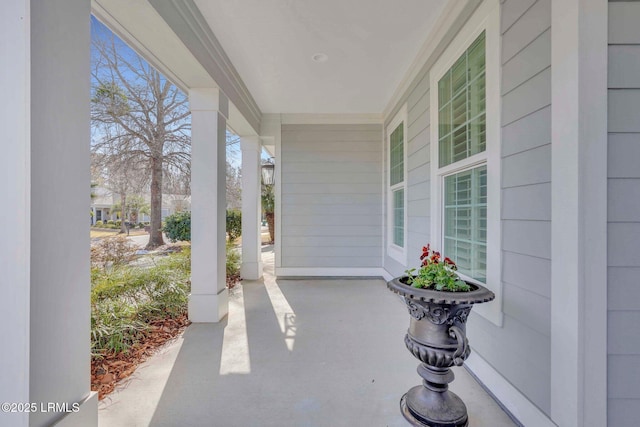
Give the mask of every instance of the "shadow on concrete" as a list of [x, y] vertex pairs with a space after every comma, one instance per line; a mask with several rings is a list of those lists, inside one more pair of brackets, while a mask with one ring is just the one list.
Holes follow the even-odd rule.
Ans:
[[[140, 380], [115, 399], [117, 403], [101, 417], [100, 427], [121, 426], [276, 426], [403, 426], [407, 425], [399, 410], [399, 398], [411, 387], [421, 382], [415, 371], [418, 363], [404, 347], [403, 338], [409, 321], [405, 306], [387, 290], [384, 281], [377, 279], [349, 280], [275, 280], [270, 264], [263, 281], [245, 282], [230, 294], [229, 316], [217, 324], [192, 324], [184, 333], [181, 344], [176, 344], [164, 359], [162, 355], [149, 361], [149, 369], [142, 371]], [[466, 401], [473, 427], [514, 425], [497, 405], [463, 369], [455, 370], [457, 378], [451, 388]], [[272, 254], [266, 255], [265, 263], [272, 262]]]

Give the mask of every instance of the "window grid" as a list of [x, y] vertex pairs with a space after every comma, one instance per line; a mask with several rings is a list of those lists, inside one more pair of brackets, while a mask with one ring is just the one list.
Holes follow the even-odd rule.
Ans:
[[405, 176], [405, 167], [404, 120], [395, 127], [389, 137], [389, 189], [392, 202], [390, 230], [390, 241], [395, 247], [404, 248], [405, 242], [405, 191], [404, 186]]
[[487, 236], [487, 169], [484, 165], [479, 167], [454, 174], [445, 177], [444, 218], [444, 253], [455, 261], [461, 273], [482, 282], [486, 282]]
[[393, 243], [400, 247], [404, 247], [404, 188], [402, 188], [397, 190], [393, 191], [393, 200], [394, 198], [393, 207], [394, 216], [393, 233]]
[[404, 180], [404, 145], [403, 124], [401, 123], [392, 133], [390, 137], [390, 185], [393, 186], [403, 182]]
[[442, 167], [486, 150], [486, 89], [485, 66], [485, 33], [483, 32], [445, 74], [438, 83], [439, 115], [439, 166]]

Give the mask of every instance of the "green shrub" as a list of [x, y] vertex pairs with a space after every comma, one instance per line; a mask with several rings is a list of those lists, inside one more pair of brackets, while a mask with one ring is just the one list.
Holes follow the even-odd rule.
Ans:
[[105, 223], [108, 225], [113, 225], [116, 223], [112, 220], [109, 220]]
[[241, 257], [239, 253], [235, 248], [231, 242], [227, 242], [226, 249], [226, 274], [227, 278], [231, 278], [235, 279], [239, 278], [240, 274]]
[[241, 211], [237, 209], [230, 209], [226, 211], [226, 231], [230, 242], [234, 241], [241, 235], [242, 227], [241, 215]]
[[143, 338], [150, 322], [171, 317], [178, 317], [186, 313], [190, 286], [190, 249], [185, 247], [181, 252], [170, 255], [157, 261], [154, 266], [149, 268], [122, 266], [107, 270], [93, 267], [91, 271], [91, 345], [92, 355], [98, 357], [106, 352], [126, 352], [130, 347]]
[[182, 241], [191, 241], [191, 212], [179, 212], [165, 218], [165, 223], [163, 227], [163, 230], [171, 242]]
[[97, 221], [96, 221], [95, 225], [96, 227], [100, 227], [103, 226], [103, 221], [99, 220]]
[[121, 228], [122, 221], [120, 220], [116, 220], [114, 224], [115, 226], [119, 228], [120, 226]]
[[137, 225], [137, 226], [139, 229], [143, 229], [145, 227], [144, 223], [140, 222]]

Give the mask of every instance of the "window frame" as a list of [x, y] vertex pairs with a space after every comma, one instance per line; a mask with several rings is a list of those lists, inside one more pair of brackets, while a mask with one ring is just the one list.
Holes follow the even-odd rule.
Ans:
[[[408, 154], [407, 133], [408, 129], [407, 120], [407, 105], [405, 104], [388, 125], [385, 130], [385, 139], [387, 163], [387, 171], [385, 175], [385, 184], [387, 196], [387, 255], [405, 266], [407, 262], [408, 217], [407, 206]], [[391, 135], [401, 124], [403, 127], [403, 181], [391, 186]], [[394, 227], [395, 223], [394, 218], [394, 190], [403, 189], [404, 193], [403, 220], [403, 240], [404, 246], [400, 247], [394, 243]]]
[[[478, 8], [432, 67], [429, 74], [430, 84], [430, 141], [431, 169], [430, 173], [431, 185], [431, 242], [433, 247], [441, 251], [444, 247], [444, 185], [445, 177], [487, 164], [487, 238], [486, 283], [482, 283], [461, 274], [465, 280], [481, 284], [494, 292], [497, 298], [491, 303], [478, 305], [474, 311], [498, 326], [502, 326], [503, 320], [502, 304], [501, 221], [501, 102], [500, 81], [501, 75], [500, 52], [501, 41], [500, 28], [500, 9], [499, 0], [485, 0]], [[471, 156], [443, 167], [439, 167], [439, 114], [438, 82], [466, 51], [483, 31], [485, 32], [485, 100], [486, 146], [485, 151]]]

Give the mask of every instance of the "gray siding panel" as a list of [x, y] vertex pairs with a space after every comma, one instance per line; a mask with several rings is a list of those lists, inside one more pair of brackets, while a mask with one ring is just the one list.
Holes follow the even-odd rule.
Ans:
[[551, 181], [551, 145], [546, 145], [531, 150], [503, 158], [502, 165], [502, 179], [504, 188], [534, 184], [547, 183]]
[[608, 267], [608, 308], [610, 311], [617, 310], [629, 310], [640, 311], [640, 267]]
[[551, 144], [551, 107], [548, 106], [508, 125], [503, 127], [502, 132], [502, 156], [507, 156], [532, 149], [544, 145]]
[[551, 251], [551, 223], [548, 221], [519, 221], [505, 220], [503, 223], [503, 250], [517, 253], [542, 258], [548, 257]]
[[640, 340], [638, 340], [638, 334], [637, 325], [640, 325], [640, 311], [633, 310], [631, 311], [609, 311], [607, 326], [609, 335], [616, 335], [616, 340], [608, 342], [608, 351], [610, 354], [623, 355], [640, 355]]
[[506, 251], [503, 252], [503, 281], [513, 286], [517, 286], [531, 291], [549, 300], [551, 292], [550, 288], [551, 278], [551, 261], [547, 258], [543, 258]]
[[[502, 7], [503, 42], [502, 51], [502, 161], [502, 270], [504, 323], [502, 328], [497, 328], [479, 316], [474, 316], [470, 323], [470, 334], [474, 343], [480, 338], [481, 344], [473, 344], [478, 352], [512, 384], [546, 414], [550, 415], [550, 335], [551, 221], [551, 38], [551, 0], [507, 0]], [[484, 331], [478, 338], [475, 334], [478, 330]]]
[[472, 311], [467, 330], [474, 351], [476, 351], [492, 364], [513, 385], [541, 409], [549, 414], [550, 402], [545, 405], [539, 404], [549, 401], [550, 388], [549, 383], [549, 368], [551, 364], [550, 351], [550, 340], [548, 335], [539, 333], [525, 323], [505, 314], [503, 328], [496, 328], [486, 320]]
[[640, 133], [622, 134], [614, 134], [610, 133], [608, 143], [608, 174], [609, 178], [640, 178], [640, 165], [638, 161], [640, 158]]
[[[614, 355], [610, 354], [608, 360], [608, 391], [609, 399], [640, 399], [640, 387], [637, 386], [640, 384], [640, 355]], [[634, 417], [627, 422], [612, 424], [608, 424], [614, 426], [637, 426], [637, 421], [638, 409], [636, 408]], [[614, 415], [608, 410], [609, 416]]]
[[335, 209], [334, 212], [319, 216], [313, 215], [302, 215], [296, 214], [292, 215], [284, 213], [282, 217], [285, 222], [291, 226], [313, 226], [317, 227], [328, 226], [346, 227], [365, 226], [370, 226], [379, 227], [382, 220], [381, 215], [347, 215]]
[[[410, 157], [417, 151], [426, 147], [429, 147], [430, 135], [430, 127], [427, 127], [408, 141], [408, 148], [407, 152]], [[430, 151], [427, 149], [428, 153]]]
[[[608, 225], [608, 265], [611, 267], [636, 267], [640, 266], [640, 221], [635, 222], [615, 223], [610, 222]], [[640, 185], [640, 182], [636, 184]]]
[[502, 85], [502, 94], [506, 94], [534, 76], [549, 67], [551, 61], [549, 46], [551, 42], [551, 30], [548, 29], [518, 54], [503, 66]]
[[287, 206], [314, 205], [331, 205], [331, 206], [339, 204], [357, 204], [370, 205], [374, 211], [376, 202], [379, 203], [379, 195], [373, 194], [290, 194], [286, 194], [282, 193], [282, 204]]
[[[638, 179], [610, 179], [608, 182], [608, 218], [609, 222], [632, 222], [637, 221], [640, 216], [640, 187]], [[636, 160], [638, 163], [638, 167], [640, 167], [640, 157]]]
[[551, 210], [550, 183], [545, 184], [540, 184], [520, 186], [511, 188], [505, 188], [502, 193], [503, 219], [516, 220], [534, 220], [551, 221]]
[[608, 290], [608, 425], [635, 426], [640, 415], [640, 340], [636, 331], [640, 320], [640, 114], [640, 2], [617, 2], [609, 4], [609, 55], [608, 74], [609, 84], [608, 193]]
[[[317, 253], [331, 253], [332, 249], [346, 247], [352, 248], [373, 247], [377, 244], [379, 244], [380, 236], [360, 236], [357, 240], [350, 236], [301, 236], [282, 236], [282, 243], [283, 249], [290, 247], [303, 247], [324, 248]], [[377, 249], [380, 249], [378, 245]]]
[[381, 203], [382, 158], [381, 147], [382, 130], [380, 125], [283, 125], [281, 138], [282, 190], [281, 198], [282, 216], [280, 235], [282, 239], [281, 266], [303, 268], [344, 268], [381, 267], [382, 226], [383, 216]]
[[550, 326], [551, 316], [549, 299], [539, 295], [526, 289], [515, 286], [505, 286], [504, 291], [504, 303], [503, 310], [505, 314], [520, 320], [536, 331], [543, 335], [550, 336]]
[[615, 89], [609, 91], [608, 97], [609, 101], [608, 118], [609, 132], [636, 133], [640, 133], [640, 120], [638, 120], [638, 111], [640, 111], [640, 89]]
[[504, 32], [510, 28], [533, 4], [535, 4], [536, 0], [512, 0], [505, 3], [501, 11], [501, 24], [502, 32]]
[[412, 113], [408, 113], [408, 120], [410, 124], [408, 128], [408, 141], [412, 141], [418, 134], [427, 131], [428, 134], [428, 129], [430, 122], [430, 116], [428, 110], [417, 116], [413, 122], [411, 121], [412, 117]]
[[409, 95], [407, 99], [407, 104], [409, 109], [412, 109], [417, 103], [417, 102], [427, 94], [429, 89], [429, 76], [425, 72], [420, 78], [419, 82], [413, 91]]
[[[551, 26], [551, 0], [538, 0], [532, 7], [527, 10], [525, 14], [518, 19], [503, 35], [502, 56], [503, 63], [507, 62], [538, 37]], [[510, 0], [504, 4], [511, 3]]]
[[503, 97], [502, 122], [506, 125], [547, 106], [551, 104], [551, 71], [549, 66], [541, 72], [537, 74], [507, 94]]
[[618, 423], [618, 420], [637, 420], [638, 407], [640, 407], [640, 398], [638, 399], [609, 399], [607, 408], [608, 414], [608, 426], [616, 426], [635, 425], [634, 421], [627, 424]]
[[624, 44], [631, 44], [640, 45], [640, 27], [638, 24], [638, 9], [639, 5], [635, 2], [619, 2], [619, 3], [609, 3], [609, 45]]
[[[415, 150], [408, 158], [407, 166], [409, 171], [413, 170], [421, 166], [428, 164], [430, 160], [430, 150], [428, 145], [422, 144], [419, 149]], [[430, 177], [426, 176], [426, 180]]]
[[609, 55], [608, 80], [609, 88], [640, 88], [640, 45], [628, 45], [616, 46], [614, 45], [609, 48], [608, 57]]

